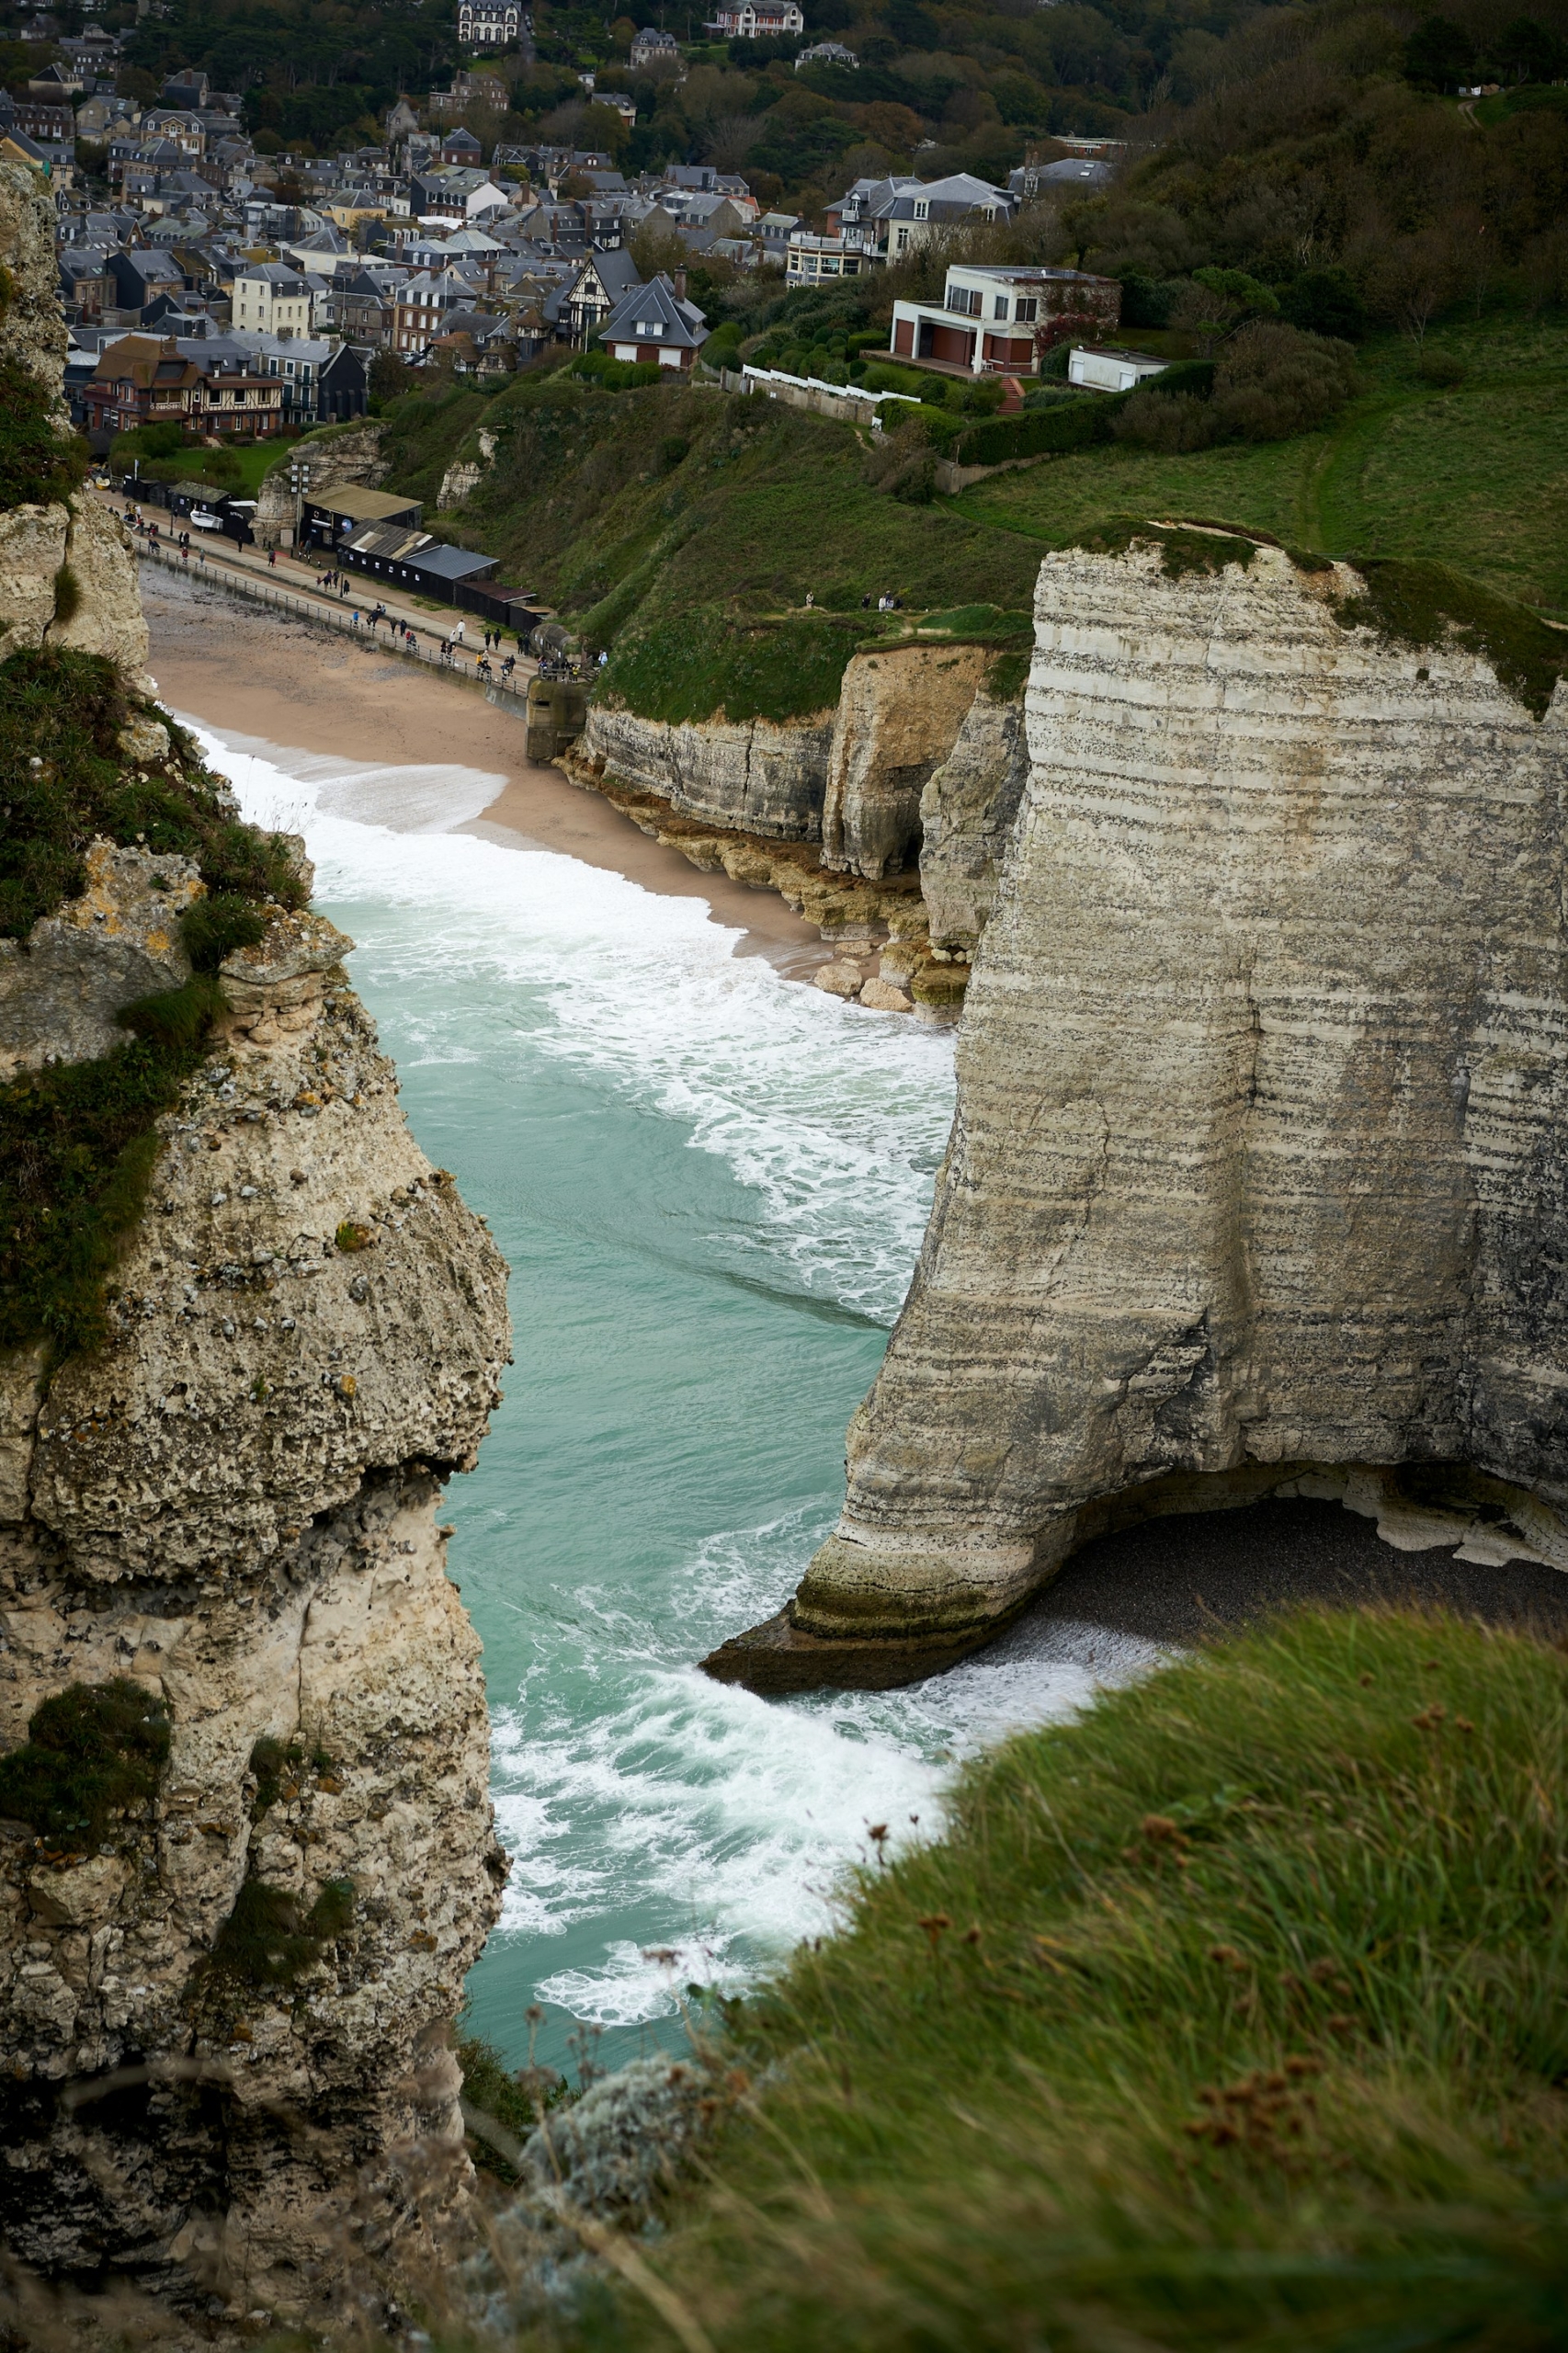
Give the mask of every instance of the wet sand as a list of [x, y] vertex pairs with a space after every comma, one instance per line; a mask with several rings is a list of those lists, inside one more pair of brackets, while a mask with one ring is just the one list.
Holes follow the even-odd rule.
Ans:
[[[521, 722], [457, 686], [215, 588], [142, 566], [140, 583], [151, 631], [150, 666], [165, 703], [264, 756], [291, 749], [372, 767], [460, 766], [494, 779], [495, 795], [481, 813], [453, 826], [509, 846], [556, 851], [623, 876], [653, 892], [706, 901], [716, 923], [743, 931], [736, 953], [762, 954], [789, 974], [807, 978], [830, 954], [814, 927], [791, 913], [773, 892], [750, 890], [722, 875], [700, 874], [677, 853], [648, 838], [604, 800], [570, 784], [559, 770], [527, 759]], [[397, 824], [396, 794], [391, 790], [383, 823]]]

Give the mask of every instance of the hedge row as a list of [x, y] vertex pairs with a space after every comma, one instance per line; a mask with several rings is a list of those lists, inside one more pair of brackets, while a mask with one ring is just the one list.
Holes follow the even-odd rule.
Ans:
[[[944, 455], [959, 465], [997, 465], [1011, 460], [1072, 451], [1111, 439], [1113, 415], [1133, 394], [1085, 395], [1084, 400], [964, 426], [949, 435], [937, 428]], [[1212, 390], [1214, 372], [1212, 362], [1194, 361], [1173, 366], [1138, 389], [1170, 394], [1184, 392], [1206, 399]]]

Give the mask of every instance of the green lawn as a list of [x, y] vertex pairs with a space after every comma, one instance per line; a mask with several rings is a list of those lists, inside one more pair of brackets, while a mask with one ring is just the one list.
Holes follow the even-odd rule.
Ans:
[[1330, 430], [1284, 442], [1232, 446], [1175, 458], [1118, 447], [1074, 454], [988, 480], [949, 505], [968, 518], [1055, 544], [1087, 524], [1110, 513], [1210, 517], [1246, 525], [1330, 553], [1436, 558], [1553, 614], [1568, 615], [1568, 322], [1554, 316], [1453, 321], [1428, 335], [1427, 350], [1453, 355], [1468, 370], [1460, 385], [1439, 392], [1421, 381], [1410, 346], [1390, 335], [1368, 344], [1360, 358], [1365, 390]]
[[220, 480], [209, 472], [212, 459], [220, 453], [199, 447], [184, 449], [170, 458], [142, 464], [142, 473], [152, 479], [165, 481], [195, 480], [217, 483], [230, 494], [249, 498], [256, 496], [263, 478], [296, 445], [267, 440], [250, 446], [232, 449], [225, 453], [239, 463], [239, 478]]

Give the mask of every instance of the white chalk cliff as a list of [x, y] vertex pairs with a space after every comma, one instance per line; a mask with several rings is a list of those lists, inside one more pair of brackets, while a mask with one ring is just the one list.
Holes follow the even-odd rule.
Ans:
[[1539, 676], [1522, 688], [1517, 650], [1438, 620], [1422, 644], [1382, 626], [1348, 566], [1301, 569], [1282, 549], [1217, 540], [1213, 569], [1180, 570], [1151, 536], [1119, 552], [1062, 551], [1042, 565], [1027, 709], [1029, 772], [959, 1034], [959, 1105], [915, 1279], [875, 1386], [850, 1425], [846, 1509], [783, 1616], [714, 1654], [711, 1670], [759, 1685], [903, 1680], [983, 1641], [1089, 1536], [1139, 1516], [1291, 1494], [1341, 1496], [1401, 1543], [1461, 1543], [1471, 1558], [1568, 1562], [1568, 1314], [1563, 844], [1568, 704], [1542, 625], [1517, 613]]

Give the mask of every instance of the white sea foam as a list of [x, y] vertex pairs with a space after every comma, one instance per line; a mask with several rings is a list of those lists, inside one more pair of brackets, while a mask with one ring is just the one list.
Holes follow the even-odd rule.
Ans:
[[[670, 2014], [688, 1980], [732, 1991], [768, 1958], [831, 1927], [850, 1866], [875, 1863], [872, 1826], [886, 1827], [885, 1851], [940, 1831], [953, 1765], [1009, 1732], [1068, 1717], [1103, 1688], [1147, 1672], [1160, 1658], [1153, 1645], [1071, 1622], [1019, 1626], [983, 1657], [902, 1692], [819, 1694], [781, 1705], [708, 1680], [681, 1661], [771, 1607], [826, 1529], [827, 1516], [800, 1511], [777, 1523], [710, 1538], [670, 1587], [662, 1622], [614, 1597], [579, 1592], [579, 1628], [525, 1684], [517, 1705], [497, 1711], [494, 1739], [499, 1824], [515, 1865], [499, 1934], [562, 1933], [583, 1919], [653, 1904], [682, 1960], [676, 1969], [623, 1938], [607, 1938], [600, 1965], [560, 1969], [540, 1980], [538, 1994], [602, 2025]], [[552, 1702], [557, 1677], [573, 1688], [583, 1665], [574, 1648], [614, 1668], [626, 1701], [605, 1714], [574, 1720]]]
[[[270, 767], [312, 793], [314, 807], [323, 813], [407, 834], [445, 833], [479, 817], [495, 800], [507, 782], [506, 777], [458, 764], [408, 764], [364, 766], [338, 756], [279, 746], [271, 741], [225, 731], [222, 739], [228, 753]], [[200, 722], [186, 722], [206, 735]]]
[[[250, 751], [193, 722], [210, 756], [233, 780], [247, 817], [306, 835], [323, 899], [376, 902], [421, 915], [377, 944], [378, 978], [385, 987], [450, 977], [444, 1008], [420, 1022], [418, 1051], [447, 1063], [462, 1058], [477, 1003], [504, 1035], [517, 990], [542, 998], [551, 1018], [530, 1039], [535, 1050], [592, 1065], [655, 1109], [687, 1124], [695, 1146], [721, 1156], [766, 1205], [756, 1233], [730, 1239], [781, 1263], [799, 1287], [890, 1323], [903, 1300], [951, 1113], [951, 1040], [895, 1016], [871, 1014], [783, 979], [764, 958], [734, 956], [739, 933], [712, 921], [700, 899], [666, 897], [557, 852], [509, 847], [465, 834], [398, 831], [335, 805], [343, 784], [316, 756]], [[451, 823], [469, 813], [475, 789], [454, 787]], [[431, 807], [427, 770], [419, 806]]]
[[[689, 1664], [724, 1635], [776, 1608], [830, 1523], [838, 1498], [828, 1494], [777, 1520], [707, 1538], [652, 1592], [631, 1582], [572, 1587], [570, 1609], [530, 1593], [533, 1658], [514, 1700], [494, 1711], [496, 1819], [515, 1865], [494, 1952], [527, 1951], [538, 1996], [608, 2027], [670, 2015], [690, 1979], [729, 1990], [797, 1940], [828, 1928], [848, 1869], [876, 1863], [870, 1827], [887, 1824], [889, 1847], [937, 1830], [953, 1763], [1008, 1730], [1068, 1714], [1105, 1684], [1147, 1670], [1157, 1654], [1094, 1628], [1019, 1626], [982, 1658], [903, 1693], [814, 1695], [781, 1704], [707, 1681]], [[735, 957], [736, 933], [712, 922], [700, 900], [665, 897], [563, 856], [449, 832], [494, 796], [494, 780], [471, 770], [374, 771], [233, 738], [194, 724], [214, 763], [233, 779], [247, 816], [307, 835], [324, 899], [392, 912], [366, 924], [377, 991], [396, 998], [415, 1061], [527, 1068], [524, 1046], [591, 1069], [723, 1160], [761, 1205], [754, 1225], [723, 1237], [724, 1254], [750, 1250], [763, 1276], [890, 1322], [906, 1288], [951, 1109], [951, 1041], [787, 982], [763, 959]]]

